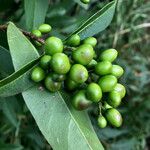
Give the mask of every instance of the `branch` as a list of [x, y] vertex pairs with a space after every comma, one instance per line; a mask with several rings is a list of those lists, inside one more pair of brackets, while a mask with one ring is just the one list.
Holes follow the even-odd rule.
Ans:
[[[44, 39], [40, 38], [37, 37], [30, 32], [25, 31], [21, 29], [20, 30], [23, 34], [31, 39], [35, 40], [42, 44], [46, 43], [45, 42]], [[8, 26], [6, 25], [0, 25], [0, 30], [6, 31]]]

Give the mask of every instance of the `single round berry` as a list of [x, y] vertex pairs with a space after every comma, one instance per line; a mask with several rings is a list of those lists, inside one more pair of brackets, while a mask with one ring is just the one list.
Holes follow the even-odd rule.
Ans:
[[101, 114], [98, 118], [98, 126], [101, 128], [105, 128], [107, 125], [107, 121], [104, 116], [101, 116]]
[[112, 65], [112, 67], [111, 74], [117, 77], [118, 78], [122, 76], [124, 72], [123, 68], [121, 66], [117, 65]]
[[97, 61], [93, 59], [92, 59], [88, 65], [87, 66], [88, 68], [92, 68], [96, 66], [97, 65]]
[[112, 69], [112, 65], [111, 62], [107, 61], [103, 61], [101, 62], [97, 62], [99, 63], [95, 66], [95, 70], [96, 74], [101, 75], [106, 75], [110, 73]]
[[63, 53], [57, 53], [53, 55], [51, 61], [51, 66], [55, 73], [60, 74], [67, 74], [65, 73], [69, 72], [70, 68], [70, 64], [68, 56]]
[[113, 107], [111, 106], [105, 101], [103, 105], [104, 109], [108, 109]]
[[45, 86], [50, 92], [54, 92], [58, 91], [61, 87], [61, 82], [56, 82], [52, 80], [52, 76], [50, 75], [46, 77], [45, 82]]
[[67, 41], [67, 45], [71, 46], [75, 46], [74, 47], [79, 45], [80, 43], [80, 36], [76, 34], [72, 35]]
[[79, 85], [79, 84], [69, 78], [65, 81], [65, 88], [66, 86], [67, 90], [72, 91], [76, 89]]
[[86, 94], [88, 99], [94, 102], [99, 102], [101, 100], [102, 96], [102, 91], [100, 87], [97, 83], [90, 83], [87, 87]]
[[112, 90], [109, 94], [108, 101], [107, 99], [108, 104], [112, 106], [112, 107], [116, 107], [115, 108], [119, 106], [121, 102], [121, 97], [119, 92], [113, 90], [113, 92]]
[[73, 51], [73, 55], [72, 55], [74, 60], [78, 63], [84, 65], [86, 65], [90, 63], [94, 56], [94, 51], [91, 45], [87, 44], [84, 44], [80, 46], [75, 50]]
[[89, 4], [90, 0], [80, 0], [81, 2], [85, 4]]
[[52, 29], [50, 25], [48, 24], [43, 24], [39, 26], [39, 30], [40, 32], [46, 34], [44, 33], [49, 33], [51, 30]]
[[105, 75], [107, 76], [103, 76], [102, 79], [101, 77], [98, 83], [102, 90], [102, 92], [109, 92], [113, 90], [117, 83], [117, 78], [115, 76], [111, 75]]
[[85, 93], [85, 92], [86, 91], [82, 90], [78, 92], [73, 96], [72, 102], [72, 106], [73, 105], [75, 109], [79, 110], [83, 110], [89, 107], [92, 103], [92, 102], [87, 99]]
[[32, 34], [36, 36], [37, 37], [41, 37], [42, 35], [42, 33], [38, 30], [32, 30]]
[[103, 51], [100, 56], [100, 60], [105, 61], [113, 62], [117, 57], [118, 53], [115, 49], [109, 49], [104, 51]]
[[86, 68], [82, 65], [78, 64], [76, 64], [72, 66], [70, 70], [70, 78], [77, 83], [84, 83], [88, 78], [88, 72]]
[[53, 81], [60, 82], [64, 81], [66, 79], [66, 75], [62, 74], [51, 73], [53, 74], [51, 74], [52, 76]]
[[121, 98], [123, 98], [125, 96], [126, 92], [126, 91], [125, 87], [121, 84], [117, 83], [115, 87], [114, 86], [114, 91], [116, 91], [120, 93]]
[[50, 62], [51, 58], [52, 57], [48, 55], [44, 55], [40, 60], [40, 66], [44, 69], [48, 69]]
[[108, 122], [115, 127], [120, 127], [121, 126], [123, 121], [122, 118], [121, 113], [120, 115], [119, 111], [115, 110], [117, 109], [111, 108], [107, 110], [105, 115]]
[[45, 73], [43, 69], [39, 67], [35, 67], [32, 71], [31, 75], [31, 79], [35, 82], [39, 82], [43, 80], [45, 77]]
[[54, 55], [55, 53], [59, 53], [63, 52], [63, 44], [61, 40], [62, 39], [60, 39], [56, 37], [49, 37], [45, 42], [45, 48], [46, 54], [50, 55]]
[[95, 47], [97, 43], [97, 39], [93, 37], [89, 37], [87, 38], [82, 42], [85, 44], [89, 44], [93, 47]]

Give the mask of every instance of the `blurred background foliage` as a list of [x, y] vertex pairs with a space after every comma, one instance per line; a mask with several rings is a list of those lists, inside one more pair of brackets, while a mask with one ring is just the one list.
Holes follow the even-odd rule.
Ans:
[[[119, 59], [116, 61], [125, 68], [125, 73], [121, 80], [121, 82], [127, 87], [127, 94], [123, 101], [122, 105], [119, 109], [123, 115], [124, 119], [124, 123], [122, 127], [117, 129], [116, 128], [108, 127], [104, 129], [100, 129], [97, 127], [96, 118], [95, 107], [91, 108], [89, 112], [93, 125], [99, 138], [107, 150], [146, 150], [150, 149], [150, 0], [119, 0], [115, 15], [112, 23], [106, 30], [96, 35], [98, 42], [96, 49], [98, 54], [100, 50], [101, 50], [113, 47], [119, 51]], [[8, 98], [0, 101], [0, 150], [49, 150], [51, 149], [40, 132], [35, 122], [25, 104], [20, 94], [16, 96]], [[64, 38], [78, 27], [83, 21], [110, 1], [111, 0], [93, 0], [88, 7], [75, 2], [72, 0], [51, 0], [49, 8], [47, 13], [46, 22], [53, 26], [53, 30], [51, 34]], [[0, 24], [3, 24], [11, 20], [21, 28], [26, 29], [25, 22], [24, 8], [23, 1], [19, 0], [0, 0]], [[7, 41], [5, 32], [0, 31], [0, 45], [8, 49]], [[0, 80], [7, 75], [0, 70]], [[80, 2], [78, 0], [74, 1]]]

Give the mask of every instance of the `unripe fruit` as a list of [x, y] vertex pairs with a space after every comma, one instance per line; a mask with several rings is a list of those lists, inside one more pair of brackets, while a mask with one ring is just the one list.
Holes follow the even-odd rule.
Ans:
[[31, 75], [31, 79], [35, 82], [39, 82], [43, 80], [45, 77], [45, 73], [43, 69], [39, 67], [35, 67], [32, 71]]
[[122, 120], [123, 122], [122, 118], [121, 113], [120, 115], [119, 111], [115, 110], [117, 109], [112, 108], [107, 110], [105, 115], [108, 122], [115, 127], [120, 127], [122, 124]]
[[79, 84], [69, 78], [68, 78], [65, 83], [65, 87], [66, 85], [67, 90], [71, 91], [76, 89], [79, 85]]
[[117, 57], [118, 53], [115, 49], [109, 49], [104, 51], [103, 51], [100, 56], [100, 60], [105, 61], [113, 62]]
[[50, 32], [52, 28], [51, 27], [49, 24], [43, 24], [39, 26], [39, 31], [42, 33], [49, 33]]
[[121, 98], [123, 98], [125, 96], [126, 92], [126, 91], [125, 87], [121, 84], [117, 83], [115, 87], [114, 86], [114, 91], [116, 91], [120, 93]]
[[104, 109], [108, 109], [113, 107], [111, 106], [105, 101], [103, 105]]
[[52, 57], [48, 55], [44, 55], [40, 60], [40, 66], [44, 69], [48, 69], [50, 62], [51, 58]]
[[70, 78], [77, 83], [84, 83], [88, 78], [88, 72], [86, 68], [82, 65], [78, 64], [76, 64], [72, 66], [70, 70]]
[[93, 37], [89, 37], [87, 38], [82, 42], [85, 44], [89, 44], [93, 47], [95, 47], [97, 43], [97, 39]]
[[66, 79], [66, 75], [61, 74], [63, 75], [59, 74], [53, 73], [51, 74], [53, 81], [60, 82], [64, 81]]
[[104, 118], [106, 117], [100, 116], [98, 118], [98, 126], [101, 128], [105, 128], [107, 125], [107, 120]]
[[108, 104], [112, 106], [112, 107], [116, 107], [115, 108], [119, 106], [121, 102], [121, 97], [119, 92], [115, 91], [111, 91], [109, 94], [108, 101], [107, 99]]
[[78, 46], [80, 43], [80, 36], [76, 34], [72, 35], [67, 41], [67, 45], [72, 46]]
[[82, 44], [84, 45], [79, 46], [77, 49], [73, 51], [73, 55], [72, 55], [74, 60], [78, 63], [84, 65], [85, 65], [89, 64], [92, 59], [93, 59], [94, 55], [94, 51], [91, 45], [87, 44]]
[[88, 65], [87, 66], [88, 68], [92, 68], [96, 66], [97, 65], [97, 61], [93, 59], [92, 59]]
[[108, 61], [104, 61], [100, 62], [97, 62], [99, 63], [95, 66], [95, 70], [96, 74], [101, 75], [106, 75], [110, 73], [112, 69], [112, 64]]
[[42, 35], [42, 33], [38, 30], [32, 30], [32, 34], [36, 36], [37, 37], [41, 37]]
[[50, 75], [46, 77], [45, 82], [45, 86], [50, 92], [54, 92], [58, 91], [61, 87], [61, 82], [57, 82], [53, 81], [51, 75]]
[[56, 72], [58, 74], [66, 74], [70, 69], [70, 64], [68, 56], [63, 53], [57, 53], [53, 55], [51, 61], [51, 66], [55, 73]]
[[117, 65], [112, 65], [112, 67], [111, 74], [117, 77], [118, 78], [122, 76], [124, 72], [123, 68], [121, 66]]
[[61, 40], [62, 39], [60, 39], [56, 37], [49, 37], [45, 42], [45, 48], [46, 54], [50, 55], [54, 55], [55, 53], [59, 53], [63, 52], [63, 44]]
[[91, 1], [89, 0], [80, 0], [82, 3], [87, 4]]
[[117, 83], [117, 78], [115, 76], [111, 75], [105, 75], [107, 76], [103, 76], [102, 79], [101, 77], [98, 83], [102, 90], [102, 92], [109, 92], [113, 90]]
[[87, 87], [86, 94], [88, 99], [94, 102], [99, 102], [100, 101], [102, 97], [102, 93], [101, 89], [98, 84], [94, 83], [90, 83]]
[[74, 95], [74, 96], [72, 100], [72, 105], [73, 105], [75, 109], [79, 110], [83, 110], [89, 107], [92, 103], [91, 101], [87, 100], [85, 93], [85, 92], [86, 91], [82, 90], [78, 92]]

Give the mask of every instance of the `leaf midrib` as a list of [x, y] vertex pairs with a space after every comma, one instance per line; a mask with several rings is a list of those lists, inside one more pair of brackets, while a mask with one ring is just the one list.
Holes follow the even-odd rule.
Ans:
[[[91, 147], [89, 142], [86, 137], [83, 133], [81, 129], [76, 121], [73, 116], [68, 107], [65, 108], [68, 110], [68, 111], [71, 117], [78, 128], [81, 134], [85, 140], [86, 142], [87, 140], [86, 144], [87, 143], [89, 148], [91, 149], [89, 150], [93, 150], [93, 148]], [[65, 102], [63, 97], [61, 93], [59, 91], [57, 92], [59, 96], [62, 100], [62, 102], [66, 105], [67, 105], [66, 102]]]

